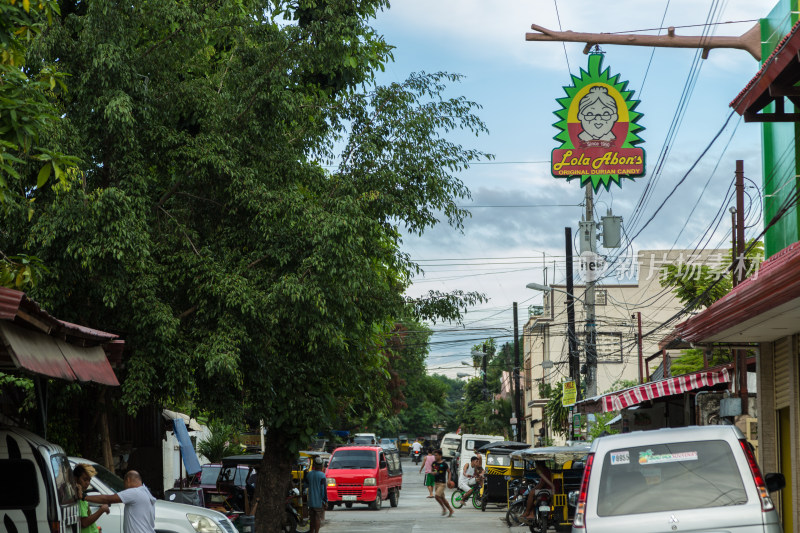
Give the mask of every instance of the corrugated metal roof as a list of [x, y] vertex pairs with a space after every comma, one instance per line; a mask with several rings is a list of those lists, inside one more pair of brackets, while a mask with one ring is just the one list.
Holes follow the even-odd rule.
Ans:
[[58, 332], [59, 334], [102, 343], [117, 339], [118, 335], [57, 319], [41, 308], [39, 304], [30, 298], [23, 292], [8, 288], [0, 287], [0, 319], [11, 320], [28, 323], [43, 331], [47, 328], [53, 329], [44, 333]]
[[46, 335], [28, 330], [5, 321], [0, 321], [0, 336], [7, 346], [7, 350], [15, 366], [33, 373], [73, 382], [77, 380], [77, 377], [57, 346], [55, 339]]
[[33, 373], [68, 381], [91, 382], [117, 387], [119, 383], [101, 346], [83, 347], [70, 344], [58, 338], [35, 331], [29, 330], [6, 321], [0, 321], [0, 336], [6, 346], [6, 350], [15, 366]]
[[57, 319], [44, 310], [23, 292], [8, 288], [0, 287], [0, 330], [7, 349], [2, 350], [4, 363], [13, 365], [31, 372], [69, 381], [93, 382], [114, 386], [120, 385], [108, 360], [120, 363], [125, 341], [118, 340], [118, 335]]
[[25, 294], [22, 292], [11, 289], [0, 287], [0, 319], [12, 320], [15, 318], [21, 302]]

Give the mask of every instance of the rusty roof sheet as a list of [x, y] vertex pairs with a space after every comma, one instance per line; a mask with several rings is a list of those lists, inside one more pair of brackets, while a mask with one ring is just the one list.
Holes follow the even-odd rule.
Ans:
[[42, 309], [38, 303], [31, 299], [23, 292], [8, 288], [0, 287], [0, 319], [10, 320], [32, 326], [46, 333], [51, 334], [57, 333], [69, 337], [104, 344], [118, 338], [118, 335], [91, 328], [55, 318], [46, 311]]

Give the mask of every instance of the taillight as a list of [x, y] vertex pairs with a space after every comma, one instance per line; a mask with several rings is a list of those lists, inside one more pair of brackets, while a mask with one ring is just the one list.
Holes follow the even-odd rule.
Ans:
[[585, 517], [589, 480], [595, 454], [591, 453], [587, 456], [577, 505], [573, 525], [574, 528], [585, 528]]
[[745, 439], [740, 439], [739, 442], [744, 452], [752, 475], [757, 488], [762, 509], [765, 512], [775, 509], [774, 503], [772, 501], [767, 490], [764, 479], [761, 473], [752, 450]]

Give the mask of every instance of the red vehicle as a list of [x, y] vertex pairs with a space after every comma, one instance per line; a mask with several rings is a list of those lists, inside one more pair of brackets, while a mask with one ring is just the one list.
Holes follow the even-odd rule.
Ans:
[[327, 487], [328, 509], [344, 504], [349, 509], [355, 503], [364, 503], [374, 510], [380, 509], [384, 500], [388, 500], [392, 507], [397, 507], [402, 486], [402, 470], [399, 453], [396, 447], [390, 447], [352, 445], [340, 447], [334, 450], [326, 471]]

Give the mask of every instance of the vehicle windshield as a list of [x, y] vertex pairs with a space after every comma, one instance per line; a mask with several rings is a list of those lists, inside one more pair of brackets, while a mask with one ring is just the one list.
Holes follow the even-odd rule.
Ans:
[[690, 509], [697, 509], [744, 504], [748, 501], [745, 489], [730, 446], [724, 441], [699, 441], [624, 448], [609, 452], [605, 457], [600, 472], [600, 485], [597, 510], [599, 516], [611, 516]]
[[457, 446], [460, 442], [460, 440], [455, 438], [445, 438], [444, 440], [444, 444], [448, 445], [452, 445]]
[[511, 463], [509, 455], [505, 455], [493, 454], [489, 453], [486, 458], [486, 462], [487, 466], [509, 466]]
[[374, 438], [368, 437], [355, 437], [353, 441], [356, 444], [374, 444], [375, 442]]
[[236, 466], [234, 472], [234, 467], [230, 467], [224, 468], [219, 476], [218, 481], [226, 482], [230, 483], [233, 477], [233, 484], [240, 487], [244, 487], [246, 485], [246, 481], [249, 470], [249, 468], [245, 466]]
[[377, 467], [376, 453], [371, 450], [337, 450], [332, 457], [328, 469], [371, 469]]
[[110, 489], [115, 492], [119, 492], [125, 489], [123, 479], [99, 464], [92, 464], [96, 471], [96, 478], [98, 479]]
[[200, 481], [200, 485], [216, 485], [219, 474], [221, 470], [221, 466], [217, 465], [207, 465], [202, 467]]

